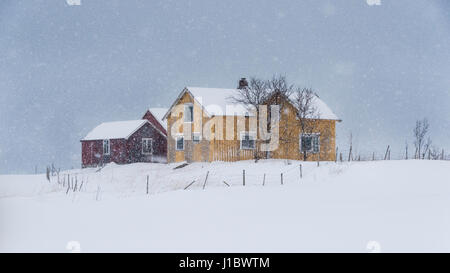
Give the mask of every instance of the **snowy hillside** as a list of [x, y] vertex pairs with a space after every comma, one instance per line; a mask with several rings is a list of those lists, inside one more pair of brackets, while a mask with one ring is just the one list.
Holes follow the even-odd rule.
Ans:
[[[47, 181], [45, 175], [14, 176], [8, 175], [0, 176], [0, 251], [44, 251], [67, 252], [67, 242], [78, 242], [83, 252], [110, 251], [191, 252], [288, 252], [311, 251], [365, 252], [378, 249], [384, 252], [409, 251], [450, 251], [450, 161], [391, 161], [336, 163], [308, 163], [293, 161], [288, 164], [282, 160], [267, 160], [256, 163], [250, 161], [231, 163], [195, 163], [180, 169], [173, 169], [178, 164], [135, 164], [123, 166], [109, 165], [102, 169], [73, 170], [61, 173]], [[67, 176], [73, 183], [73, 187], [67, 188]], [[243, 184], [243, 170], [245, 170], [245, 188]], [[302, 164], [302, 178], [300, 178], [300, 164]], [[147, 196], [147, 175], [149, 179]]]

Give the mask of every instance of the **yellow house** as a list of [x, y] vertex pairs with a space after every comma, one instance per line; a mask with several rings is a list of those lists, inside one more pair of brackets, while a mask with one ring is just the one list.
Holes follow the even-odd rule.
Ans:
[[[310, 124], [308, 132], [302, 132], [302, 126], [296, 114], [296, 110], [291, 98], [270, 97], [266, 104], [267, 110], [260, 110], [259, 118], [254, 110], [249, 106], [233, 103], [231, 98], [237, 94], [237, 89], [185, 87], [164, 116], [167, 121], [168, 144], [167, 149], [167, 162], [204, 162], [249, 160], [257, 158], [275, 158], [280, 159], [332, 161], [336, 159], [335, 146], [335, 128], [336, 122], [340, 121], [327, 105], [318, 97], [313, 98], [314, 105], [318, 110], [319, 116], [307, 120], [306, 123]], [[262, 116], [262, 113], [270, 113], [268, 117]], [[278, 110], [276, 116], [274, 109]], [[279, 108], [273, 108], [275, 104]]]

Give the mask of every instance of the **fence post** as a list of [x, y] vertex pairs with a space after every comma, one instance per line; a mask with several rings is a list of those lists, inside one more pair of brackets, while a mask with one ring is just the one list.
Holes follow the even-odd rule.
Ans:
[[147, 178], [146, 183], [147, 181], [146, 186], [146, 193], [148, 196], [149, 192], [149, 175], [147, 175]]
[[265, 184], [265, 180], [266, 174], [264, 172], [263, 181], [263, 185], [262, 183], [263, 187]]
[[283, 185], [283, 173], [281, 173], [281, 185]]
[[245, 186], [245, 168], [243, 171], [243, 186]]
[[46, 170], [46, 177], [49, 182], [50, 182], [50, 169], [47, 165]]
[[77, 189], [77, 185], [78, 181], [77, 178], [77, 174], [75, 177], [75, 184], [73, 188], [73, 192], [75, 192]]
[[209, 171], [207, 171], [206, 177], [203, 185], [203, 189], [205, 189], [207, 180], [208, 179]]
[[97, 186], [96, 201], [99, 201], [100, 193], [100, 189], [101, 191], [100, 186]]
[[193, 181], [188, 185], [183, 189], [186, 190], [191, 186], [191, 185], [197, 181], [198, 180], [195, 180]]
[[349, 151], [348, 159], [349, 163], [352, 159], [352, 147], [351, 145]]
[[388, 145], [387, 148], [384, 159], [385, 161], [387, 158], [390, 147], [390, 145]]
[[302, 179], [302, 164], [300, 164], [299, 167], [300, 175], [300, 179]]

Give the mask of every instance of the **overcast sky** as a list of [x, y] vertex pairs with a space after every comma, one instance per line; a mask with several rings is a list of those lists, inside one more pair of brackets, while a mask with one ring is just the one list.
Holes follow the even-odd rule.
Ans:
[[412, 146], [412, 128], [416, 119], [426, 117], [430, 120], [432, 142], [450, 153], [450, 2], [443, 0], [381, 0], [381, 5], [368, 5], [367, 0], [252, 1], [167, 1], [121, 1], [81, 0], [81, 6], [70, 6], [63, 0], [44, 0], [38, 1], [0, 0], [0, 173], [32, 173], [36, 164], [42, 173], [46, 164], [54, 163], [64, 168], [80, 167], [81, 139], [100, 122], [141, 118], [147, 108], [169, 106], [184, 86], [235, 88], [239, 78], [255, 76], [269, 79], [274, 73], [285, 75], [292, 83], [307, 87], [312, 87], [343, 121], [337, 127], [338, 146], [343, 150], [347, 150], [349, 135], [353, 131], [357, 152], [382, 154], [388, 144], [392, 146], [392, 157], [403, 153], [405, 140]]

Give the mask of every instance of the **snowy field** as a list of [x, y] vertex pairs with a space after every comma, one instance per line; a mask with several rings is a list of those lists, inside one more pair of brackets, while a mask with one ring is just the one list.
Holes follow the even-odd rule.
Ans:
[[[365, 252], [373, 251], [390, 252], [450, 252], [450, 161], [387, 161], [340, 163], [308, 163], [293, 161], [288, 164], [282, 160], [267, 160], [256, 163], [249, 161], [230, 163], [195, 163], [180, 169], [173, 169], [177, 164], [135, 164], [123, 166], [109, 165], [102, 169], [87, 169], [62, 172], [48, 181], [44, 175], [0, 175], [0, 252], [69, 252], [68, 245], [79, 246], [82, 252]], [[67, 188], [67, 175], [74, 186]], [[245, 170], [245, 187], [243, 187], [243, 170]], [[302, 164], [302, 179], [299, 164]], [[149, 180], [147, 193], [147, 175]], [[183, 190], [194, 181], [188, 189]]]

